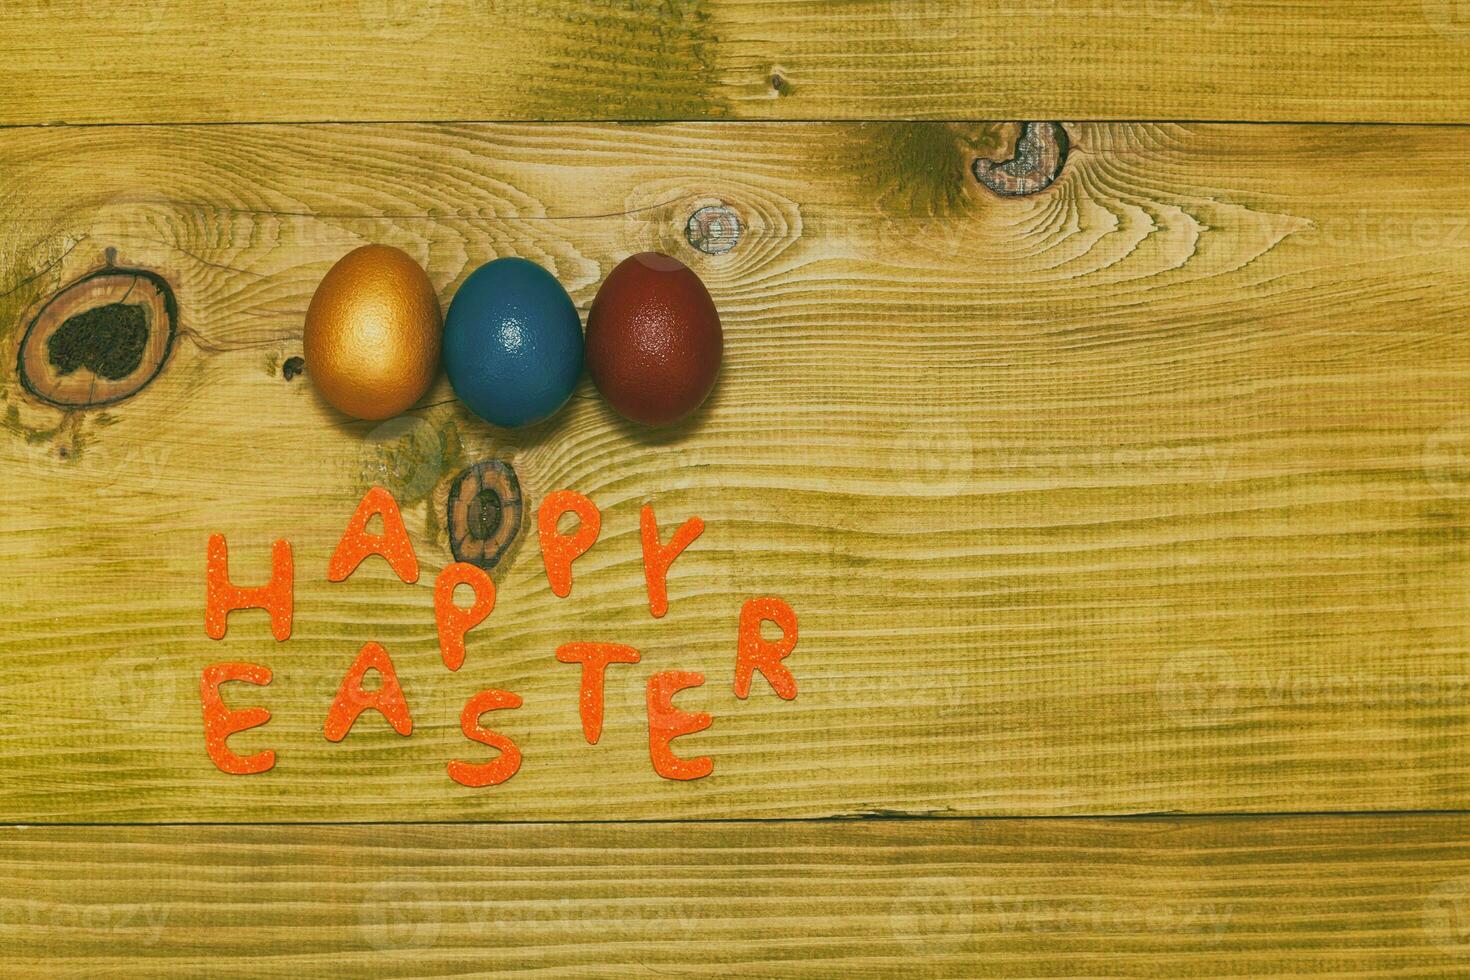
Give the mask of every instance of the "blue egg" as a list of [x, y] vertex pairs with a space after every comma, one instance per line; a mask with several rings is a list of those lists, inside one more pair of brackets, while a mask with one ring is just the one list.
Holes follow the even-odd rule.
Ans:
[[548, 418], [566, 403], [578, 380], [583, 362], [583, 336], [577, 309], [566, 291], [546, 269], [521, 258], [500, 258], [485, 264], [469, 276], [454, 297], [446, 316], [443, 340], [443, 363], [456, 394], [475, 414], [496, 425], [509, 428], [530, 424]]

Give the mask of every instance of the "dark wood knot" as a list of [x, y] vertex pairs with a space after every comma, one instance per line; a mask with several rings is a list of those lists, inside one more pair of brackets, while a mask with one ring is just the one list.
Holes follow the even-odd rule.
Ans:
[[162, 372], [172, 349], [178, 328], [178, 308], [172, 289], [163, 277], [148, 270], [113, 267], [109, 251], [109, 264], [62, 288], [43, 305], [24, 331], [17, 358], [17, 373], [25, 390], [45, 403], [64, 408], [85, 408], [113, 404], [137, 394]]
[[1063, 171], [1069, 150], [1068, 136], [1062, 124], [1054, 122], [1024, 122], [1021, 127], [1013, 155], [1009, 160], [997, 161], [982, 157], [975, 160], [972, 167], [975, 178], [998, 196], [1019, 197], [1039, 193], [1051, 185]]
[[734, 210], [724, 205], [712, 205], [699, 208], [691, 215], [686, 224], [686, 238], [691, 246], [706, 254], [717, 255], [729, 252], [739, 243], [742, 232], [741, 224]]
[[468, 562], [489, 571], [496, 566], [517, 538], [522, 524], [523, 505], [520, 485], [512, 467], [500, 459], [471, 465], [455, 478], [448, 495], [446, 522], [451, 550], [456, 561]]

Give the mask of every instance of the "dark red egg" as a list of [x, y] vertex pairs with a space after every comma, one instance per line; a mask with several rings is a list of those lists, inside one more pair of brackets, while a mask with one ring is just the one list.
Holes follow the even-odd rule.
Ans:
[[680, 261], [660, 253], [644, 252], [625, 259], [610, 273], [598, 291], [588, 315], [585, 337], [587, 366], [595, 384], [611, 406], [626, 418], [650, 426], [668, 425], [689, 415], [702, 404], [714, 386], [722, 360], [723, 334], [714, 302], [700, 278]]

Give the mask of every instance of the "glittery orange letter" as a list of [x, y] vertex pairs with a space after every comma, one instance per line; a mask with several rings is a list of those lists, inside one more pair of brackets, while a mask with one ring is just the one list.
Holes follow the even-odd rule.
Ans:
[[[748, 697], [754, 669], [759, 670], [767, 679], [780, 698], [790, 700], [797, 696], [796, 679], [782, 661], [796, 646], [798, 634], [796, 613], [787, 603], [777, 597], [761, 597], [746, 601], [740, 613], [734, 690], [737, 697], [744, 700]], [[773, 622], [782, 630], [783, 636], [776, 642], [766, 641], [761, 634], [762, 623], [768, 620]]]
[[461, 715], [461, 725], [464, 735], [471, 740], [499, 749], [502, 754], [488, 763], [474, 764], [456, 760], [449, 761], [446, 767], [451, 778], [459, 784], [474, 788], [499, 784], [509, 779], [519, 770], [522, 759], [520, 750], [510, 738], [482, 727], [479, 722], [480, 715], [492, 710], [521, 707], [523, 699], [510, 692], [491, 689], [476, 694], [468, 701]]
[[610, 663], [634, 664], [639, 662], [640, 656], [635, 648], [618, 644], [591, 643], [570, 643], [558, 647], [555, 658], [562, 663], [579, 663], [583, 664], [580, 694], [580, 715], [586, 740], [590, 744], [596, 744], [599, 740], [603, 725], [604, 709], [604, 675], [606, 666]]
[[[600, 512], [590, 499], [575, 491], [561, 490], [553, 492], [546, 497], [538, 510], [538, 531], [546, 573], [553, 592], [558, 597], [568, 597], [572, 587], [571, 563], [594, 544], [600, 532]], [[576, 513], [580, 522], [575, 533], [563, 536], [557, 529], [559, 520], [568, 510]]]
[[[329, 563], [328, 581], [343, 582], [369, 554], [382, 554], [403, 583], [414, 583], [418, 580], [419, 566], [397, 504], [390, 492], [380, 487], [373, 487], [365, 495], [351, 519]], [[367, 523], [374, 514], [381, 514], [384, 534], [372, 536], [366, 532]]]
[[709, 775], [713, 770], [712, 760], [706, 756], [682, 760], [673, 754], [669, 743], [674, 737], [703, 731], [711, 726], [710, 714], [685, 712], [673, 707], [672, 696], [679, 691], [704, 684], [705, 676], [696, 672], [669, 671], [653, 675], [648, 681], [647, 698], [650, 755], [655, 773], [664, 778], [674, 780], [692, 780]]
[[277, 641], [287, 640], [291, 634], [293, 603], [293, 567], [291, 545], [285, 540], [275, 540], [272, 549], [272, 575], [268, 585], [255, 588], [236, 587], [229, 581], [227, 544], [223, 534], [212, 534], [208, 540], [206, 571], [206, 605], [205, 632], [209, 638], [218, 640], [226, 636], [228, 612], [238, 609], [263, 608], [269, 612], [272, 634]]
[[200, 690], [205, 729], [206, 749], [210, 758], [221, 771], [231, 774], [254, 774], [268, 771], [275, 765], [275, 751], [266, 750], [247, 757], [238, 756], [227, 748], [226, 739], [232, 734], [265, 724], [271, 717], [270, 711], [262, 706], [233, 711], [225, 706], [217, 688], [226, 681], [241, 681], [262, 686], [271, 683], [272, 673], [269, 668], [247, 663], [218, 663], [204, 668]]
[[[324, 727], [325, 738], [333, 742], [340, 742], [351, 729], [358, 716], [369, 707], [380, 711], [400, 735], [407, 736], [412, 732], [412, 723], [407, 703], [393, 665], [385, 649], [375, 642], [368, 642], [362, 648], [356, 660], [349, 669], [329, 710]], [[378, 688], [372, 691], [365, 690], [362, 685], [367, 669], [376, 670], [382, 679]]]
[[[436, 623], [440, 650], [445, 666], [455, 672], [462, 666], [465, 656], [465, 634], [488, 617], [495, 607], [496, 593], [494, 583], [482, 569], [469, 563], [457, 562], [445, 566], [436, 579], [434, 599]], [[457, 606], [454, 601], [456, 586], [467, 583], [474, 591], [474, 600], [468, 609]]]
[[668, 545], [660, 545], [656, 518], [652, 507], [644, 506], [641, 511], [640, 520], [644, 568], [650, 611], [654, 618], [662, 618], [668, 610], [666, 578], [668, 569], [676, 558], [702, 533], [704, 526], [702, 519], [696, 516], [689, 519], [676, 530]]

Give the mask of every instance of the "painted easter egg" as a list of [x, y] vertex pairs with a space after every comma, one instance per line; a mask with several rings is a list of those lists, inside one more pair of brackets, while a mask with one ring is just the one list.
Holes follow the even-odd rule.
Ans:
[[476, 415], [501, 427], [518, 427], [543, 420], [565, 405], [575, 386], [583, 364], [583, 338], [577, 309], [566, 291], [549, 272], [533, 262], [518, 258], [499, 258], [480, 267], [461, 286], [450, 305], [445, 324], [444, 352], [446, 371], [457, 395]]
[[586, 340], [589, 372], [600, 392], [617, 412], [634, 421], [651, 426], [668, 425], [690, 415], [704, 402], [714, 385], [722, 360], [723, 336], [719, 317], [709, 291], [695, 273], [673, 257], [647, 251], [625, 259], [608, 276], [597, 293], [588, 316]]
[[307, 374], [326, 400], [343, 413], [361, 419], [385, 419], [401, 414], [421, 398], [434, 379], [439, 365], [443, 327], [441, 310], [435, 291], [424, 269], [402, 250], [384, 245], [366, 245], [347, 254], [330, 269], [317, 288], [307, 311], [303, 340]]

